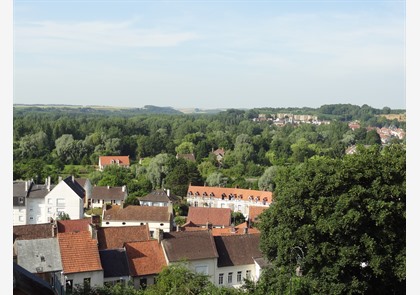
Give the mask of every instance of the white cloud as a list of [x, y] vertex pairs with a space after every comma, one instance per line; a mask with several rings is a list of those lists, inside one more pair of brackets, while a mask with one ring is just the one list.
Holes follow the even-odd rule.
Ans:
[[20, 52], [49, 52], [57, 50], [65, 52], [93, 51], [98, 50], [102, 51], [112, 49], [116, 47], [140, 48], [145, 47], [171, 47], [197, 38], [196, 34], [192, 32], [163, 31], [158, 29], [142, 29], [135, 27], [134, 21], [118, 22], [97, 22], [99, 21], [70, 23], [47, 21], [16, 24], [14, 30], [15, 51]]

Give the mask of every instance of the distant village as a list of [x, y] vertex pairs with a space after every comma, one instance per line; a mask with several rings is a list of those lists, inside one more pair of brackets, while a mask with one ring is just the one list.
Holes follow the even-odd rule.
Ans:
[[[138, 289], [154, 284], [155, 278], [164, 267], [175, 263], [184, 262], [191, 270], [208, 275], [210, 281], [217, 286], [241, 287], [245, 278], [255, 281], [259, 278], [261, 271], [267, 264], [259, 248], [260, 233], [254, 225], [258, 222], [258, 216], [272, 204], [272, 192], [246, 189], [189, 185], [187, 196], [173, 196], [169, 189], [154, 190], [139, 199], [139, 205], [123, 206], [128, 194], [127, 187], [93, 186], [89, 179], [68, 176], [54, 185], [48, 177], [43, 184], [37, 184], [32, 181], [14, 181], [13, 186], [13, 251], [14, 271], [33, 284], [32, 288], [40, 288], [44, 294], [68, 294], [76, 287], [88, 283], [91, 287], [131, 282]], [[108, 165], [129, 166], [128, 157], [122, 156], [100, 157], [98, 168], [102, 169]], [[174, 206], [184, 198], [190, 206], [184, 224], [176, 224]], [[241, 212], [245, 217], [245, 222], [235, 225], [231, 220], [232, 212]], [[86, 215], [87, 209], [100, 208], [103, 215]], [[68, 218], [62, 219], [64, 213]]]

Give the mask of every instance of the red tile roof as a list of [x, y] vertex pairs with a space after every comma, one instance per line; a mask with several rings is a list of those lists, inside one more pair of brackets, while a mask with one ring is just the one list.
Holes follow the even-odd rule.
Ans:
[[143, 276], [147, 275], [158, 274], [166, 264], [166, 261], [164, 255], [163, 250], [161, 246], [157, 240], [150, 240], [148, 241], [134, 242], [126, 243], [125, 246], [127, 254], [129, 264], [130, 274], [132, 276]]
[[247, 223], [246, 222], [244, 223], [236, 226], [232, 228], [233, 227], [219, 228], [212, 228], [211, 231], [213, 236], [224, 236], [233, 235], [252, 234], [256, 234], [261, 232], [257, 229], [253, 227], [248, 227]]
[[249, 206], [249, 212], [248, 217], [250, 221], [255, 222], [258, 220], [258, 216], [265, 210], [269, 208], [268, 207], [254, 206]]
[[192, 196], [196, 195], [199, 196], [204, 196], [222, 199], [224, 194], [227, 199], [231, 194], [235, 199], [240, 199], [254, 201], [258, 199], [262, 202], [265, 198], [267, 203], [270, 204], [272, 201], [272, 192], [246, 189], [234, 188], [215, 187], [203, 186], [194, 186], [190, 185], [188, 189], [188, 194]]
[[91, 238], [90, 232], [85, 231], [81, 232], [58, 233], [58, 238], [64, 274], [94, 271], [98, 271], [102, 270], [99, 253], [96, 240]]
[[57, 228], [59, 233], [70, 232], [90, 231], [89, 230], [89, 225], [91, 221], [91, 219], [89, 218], [83, 218], [85, 219], [65, 220], [57, 220]]
[[103, 166], [109, 165], [112, 164], [118, 164], [124, 166], [129, 166], [130, 164], [129, 160], [129, 156], [100, 156], [99, 159], [99, 164]]
[[187, 223], [190, 222], [200, 226], [207, 225], [208, 223], [214, 226], [222, 226], [226, 227], [230, 226], [231, 222], [231, 208], [221, 208], [199, 207], [190, 207], [188, 213], [187, 219]]
[[113, 206], [111, 209], [104, 211], [104, 216], [103, 221], [109, 221], [107, 220], [116, 221], [132, 221], [136, 220], [140, 221], [163, 222], [169, 222], [171, 215], [168, 211], [168, 207], [143, 206], [131, 205], [125, 208], [121, 209], [120, 206]]
[[105, 227], [100, 227], [97, 232], [98, 246], [99, 250], [110, 249], [115, 249], [123, 247], [124, 243], [149, 240], [150, 238], [150, 234], [148, 225], [132, 226]]

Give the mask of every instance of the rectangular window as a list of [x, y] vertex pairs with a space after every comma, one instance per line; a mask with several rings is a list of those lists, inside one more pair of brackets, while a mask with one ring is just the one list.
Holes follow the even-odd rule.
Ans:
[[60, 207], [65, 207], [65, 199], [63, 198], [58, 198], [57, 201], [57, 206]]
[[86, 285], [90, 286], [91, 282], [91, 278], [89, 276], [88, 278], [84, 278], [84, 285]]
[[219, 285], [223, 285], [224, 281], [224, 275], [225, 274], [221, 273], [219, 275]]
[[241, 212], [241, 208], [242, 210], [241, 205], [239, 205], [237, 206], [238, 210], [236, 211]]
[[195, 271], [196, 273], [200, 273], [203, 274], [208, 275], [208, 266], [206, 265], [202, 266], [197, 266], [195, 267]]
[[53, 213], [53, 211], [51, 207], [48, 207], [48, 211], [47, 209], [48, 213]]
[[242, 282], [242, 271], [238, 271], [237, 274], [237, 282], [240, 283]]
[[23, 216], [19, 216], [19, 221], [21, 222], [25, 221], [24, 220]]
[[48, 198], [48, 204], [53, 204], [53, 202], [52, 198]]
[[251, 270], [246, 270], [246, 278], [249, 279], [251, 278]]
[[234, 273], [230, 272], [228, 274], [227, 282], [228, 284], [232, 284], [232, 280], [233, 274]]

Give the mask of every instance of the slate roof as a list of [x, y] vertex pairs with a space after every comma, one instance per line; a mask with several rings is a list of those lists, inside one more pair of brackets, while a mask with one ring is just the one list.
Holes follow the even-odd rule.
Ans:
[[17, 260], [18, 264], [24, 268], [32, 273], [42, 273], [60, 271], [62, 270], [62, 267], [60, 251], [57, 238], [47, 238], [45, 239], [21, 240], [17, 240], [15, 244], [17, 255]]
[[172, 202], [176, 200], [177, 199], [173, 196], [172, 195], [168, 196], [167, 191], [162, 189], [158, 189], [160, 190], [155, 190], [146, 195], [142, 197], [140, 197], [136, 198], [140, 201], [151, 202]]
[[59, 233], [70, 232], [90, 231], [89, 230], [89, 224], [91, 223], [91, 219], [89, 218], [83, 218], [85, 219], [65, 220], [57, 220], [57, 228]]
[[24, 268], [13, 262], [13, 294], [17, 295], [20, 294], [43, 295], [56, 295], [49, 283], [43, 280], [37, 276], [31, 273]]
[[55, 236], [56, 236], [56, 230], [54, 230], [54, 236], [53, 233], [53, 224], [51, 223], [44, 223], [42, 224], [35, 224], [21, 225], [17, 225], [13, 226], [13, 242], [15, 242], [15, 240], [25, 240], [45, 238], [49, 238]]
[[98, 246], [100, 250], [108, 249], [112, 249], [123, 248], [124, 243], [129, 242], [149, 240], [150, 238], [150, 234], [148, 225], [132, 226], [106, 227], [100, 227], [97, 232]]
[[112, 200], [119, 200], [123, 201], [125, 198], [127, 194], [126, 187], [122, 187], [118, 186], [119, 187], [101, 186], [94, 186], [92, 189], [92, 193], [91, 198], [93, 199], [97, 199], [109, 201]]
[[268, 204], [272, 202], [272, 192], [246, 189], [234, 188], [215, 187], [203, 186], [196, 186], [190, 185], [188, 189], [188, 196], [205, 196], [210, 197], [212, 194], [214, 198], [222, 199], [223, 195], [228, 199], [230, 195], [237, 199], [255, 201], [257, 197], [261, 203], [265, 197]]
[[120, 249], [114, 249], [100, 250], [99, 253], [101, 262], [104, 272], [104, 278], [120, 277], [129, 276], [129, 268], [126, 250], [122, 248]]
[[217, 258], [218, 255], [213, 237], [210, 231], [206, 230], [207, 231], [195, 231], [173, 232], [165, 233], [162, 242], [167, 258], [169, 262], [175, 262], [185, 260], [193, 260]]
[[208, 222], [214, 226], [222, 226], [226, 227], [230, 226], [231, 222], [231, 208], [221, 208], [199, 207], [189, 207], [187, 219], [187, 222], [191, 221], [193, 223], [197, 225], [206, 225]]
[[130, 271], [130, 276], [144, 276], [148, 275], [157, 274], [166, 266], [166, 262], [162, 247], [157, 240], [147, 240], [149, 241], [134, 242], [126, 243], [125, 246], [127, 253], [129, 263]]
[[171, 215], [168, 211], [168, 207], [142, 206], [130, 205], [125, 208], [120, 208], [120, 206], [115, 206], [111, 209], [104, 211], [103, 221], [109, 221], [107, 220], [116, 221], [139, 221], [162, 222], [170, 222]]
[[62, 180], [63, 181], [81, 198], [84, 198], [85, 194], [85, 191], [83, 187], [76, 181], [75, 180], [73, 176], [70, 176]]
[[58, 238], [64, 274], [93, 271], [98, 271], [102, 270], [100, 258], [96, 240], [91, 238], [90, 232], [85, 231], [81, 232], [58, 233]]
[[217, 249], [219, 255], [217, 267], [236, 266], [241, 265], [254, 264], [254, 258], [259, 258], [264, 256], [259, 248], [260, 234], [245, 234], [243, 235], [217, 236], [214, 239]]

